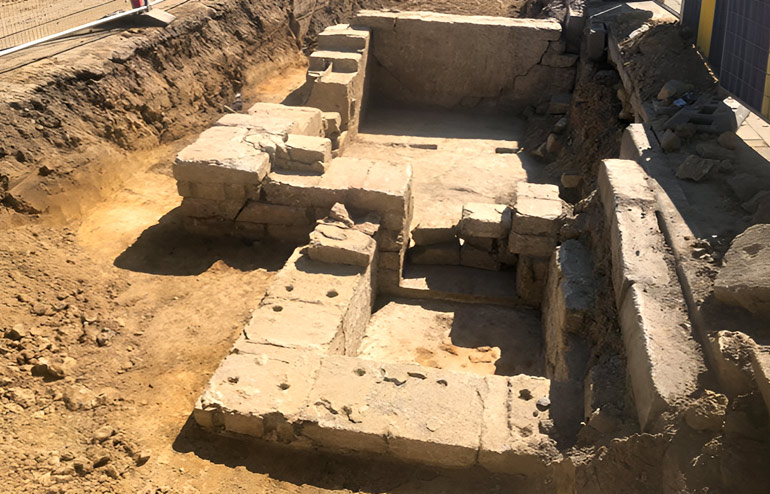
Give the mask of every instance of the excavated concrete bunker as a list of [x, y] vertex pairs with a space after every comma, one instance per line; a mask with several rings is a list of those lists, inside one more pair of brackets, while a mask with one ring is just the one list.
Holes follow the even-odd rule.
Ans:
[[[304, 106], [257, 103], [244, 114], [228, 114], [179, 154], [174, 167], [187, 229], [209, 235], [234, 235], [250, 239], [277, 238], [298, 245], [252, 313], [251, 319], [195, 406], [194, 418], [204, 428], [302, 447], [395, 458], [445, 467], [480, 466], [498, 472], [551, 476], [563, 458], [556, 439], [574, 437], [581, 424], [599, 416], [602, 370], [589, 367], [590, 346], [578, 333], [596, 298], [591, 252], [578, 240], [559, 241], [559, 232], [572, 208], [559, 198], [559, 187], [541, 180], [517, 144], [524, 123], [509, 115], [524, 106], [557, 101], [572, 87], [577, 56], [564, 53], [561, 25], [556, 21], [362, 11], [353, 23], [326, 28], [310, 58]], [[686, 311], [671, 268], [652, 259], [653, 271], [639, 261], [662, 249], [663, 238], [650, 205], [653, 192], [641, 167], [629, 159], [605, 161], [599, 183], [613, 259], [613, 279], [640, 426], [648, 431], [670, 406], [694, 390], [701, 367], [686, 330]], [[661, 323], [664, 316], [682, 318], [664, 343], [648, 334], [648, 323]], [[647, 287], [667, 289], [665, 303], [650, 297]], [[669, 341], [675, 341], [676, 360], [671, 358]], [[678, 372], [674, 385], [666, 378]]]

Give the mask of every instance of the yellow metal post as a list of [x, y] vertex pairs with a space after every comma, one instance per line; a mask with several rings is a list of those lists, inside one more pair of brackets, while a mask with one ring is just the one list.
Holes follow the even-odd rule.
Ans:
[[769, 54], [767, 67], [766, 72], [766, 77], [764, 89], [764, 93], [761, 111], [764, 116], [770, 118], [770, 56]]
[[716, 0], [701, 0], [700, 16], [699, 21], [698, 28], [697, 45], [706, 57], [709, 56], [714, 19], [715, 14]]

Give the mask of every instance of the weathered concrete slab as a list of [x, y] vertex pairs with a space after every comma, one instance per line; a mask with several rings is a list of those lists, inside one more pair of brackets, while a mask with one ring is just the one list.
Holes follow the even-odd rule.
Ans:
[[372, 269], [366, 267], [320, 262], [313, 259], [306, 253], [307, 248], [299, 247], [292, 255], [268, 288], [265, 296], [255, 310], [244, 331], [246, 341], [273, 345], [289, 348], [308, 348], [322, 353], [343, 354], [355, 354], [368, 322], [374, 295]]
[[524, 181], [516, 183], [516, 201], [520, 197], [526, 197], [538, 199], [559, 200], [559, 188], [557, 185], [532, 183]]
[[260, 102], [255, 104], [247, 110], [247, 114], [267, 120], [278, 118], [292, 121], [294, 124], [289, 133], [313, 136], [323, 136], [323, 130], [321, 112], [318, 108], [290, 106], [280, 104]]
[[206, 184], [259, 184], [270, 170], [269, 156], [245, 140], [249, 130], [238, 127], [213, 127], [203, 132], [194, 143], [188, 146], [178, 154], [172, 169], [175, 177], [178, 181]]
[[492, 271], [497, 271], [501, 269], [501, 264], [496, 255], [488, 250], [479, 248], [467, 243], [460, 248], [460, 265]]
[[602, 161], [597, 179], [599, 192], [605, 211], [606, 218], [609, 219], [614, 215], [619, 203], [629, 201], [655, 208], [655, 200], [654, 192], [648, 176], [637, 162], [630, 160], [607, 159]]
[[461, 219], [458, 228], [459, 237], [473, 237], [497, 239], [506, 237], [510, 231], [511, 225], [511, 210], [507, 205], [501, 204], [473, 203], [468, 203], [463, 206]]
[[627, 358], [627, 369], [630, 376], [636, 408], [641, 428], [646, 431], [656, 427], [655, 422], [663, 411], [674, 407], [697, 390], [699, 376], [706, 370], [699, 347], [693, 339], [685, 305], [680, 292], [676, 293], [678, 286], [667, 289], [648, 290], [642, 283], [631, 285], [619, 311], [619, 317]]
[[242, 205], [241, 201], [224, 201], [201, 199], [185, 197], [180, 205], [179, 210], [182, 216], [197, 218], [219, 218], [223, 220], [230, 221], [234, 220], [241, 209]]
[[547, 235], [534, 235], [520, 234], [512, 230], [508, 238], [508, 251], [512, 254], [517, 254], [523, 256], [546, 257], [550, 256], [556, 246], [556, 237]]
[[422, 218], [418, 224], [414, 225], [412, 232], [412, 237], [416, 245], [423, 246], [456, 241], [457, 227], [462, 216], [462, 207], [458, 205], [446, 205], [448, 206], [440, 210], [441, 214], [432, 215], [426, 218]]
[[646, 175], [638, 163], [627, 160], [604, 160], [601, 166], [598, 180], [600, 195], [609, 221], [609, 237], [613, 268], [613, 283], [628, 363], [628, 370], [640, 425], [643, 430], [652, 430], [660, 426], [658, 419], [664, 411], [674, 409], [697, 389], [700, 376], [705, 370], [701, 348], [694, 340], [681, 287], [672, 267], [674, 260], [666, 244], [655, 214], [657, 204]]
[[294, 170], [303, 172], [322, 173], [326, 170], [328, 164], [332, 158], [332, 143], [330, 139], [323, 137], [290, 134], [285, 142], [283, 146], [277, 146], [275, 155], [274, 168], [286, 170]]
[[626, 290], [632, 283], [643, 283], [664, 286], [673, 282], [672, 274], [665, 260], [667, 248], [655, 214], [657, 204], [646, 174], [638, 163], [628, 160], [604, 160], [601, 165], [598, 180], [599, 191], [605, 211], [610, 230], [610, 247], [613, 270], [612, 276], [617, 306], [620, 307]]
[[536, 198], [518, 195], [514, 208], [512, 224], [512, 230], [518, 234], [527, 235], [541, 235], [555, 237], [561, 225], [560, 218], [564, 213], [564, 208], [561, 199]]
[[289, 134], [298, 129], [293, 119], [278, 117], [269, 117], [262, 113], [253, 114], [239, 113], [232, 113], [222, 116], [213, 126], [236, 127], [240, 127], [248, 129], [250, 135], [257, 134], [268, 134], [278, 136], [285, 141]]
[[280, 442], [290, 442], [296, 439], [292, 426], [306, 406], [308, 397], [320, 364], [321, 356], [311, 351], [283, 348], [270, 345], [241, 344], [236, 344], [235, 352], [225, 358], [210, 380], [206, 389], [196, 403], [193, 415], [197, 423], [205, 428], [222, 430]]
[[367, 267], [371, 264], [376, 252], [376, 243], [372, 237], [364, 233], [351, 228], [333, 224], [318, 224], [315, 229], [310, 235], [310, 241], [307, 251], [310, 258], [320, 262], [335, 264], [346, 264]]
[[513, 377], [487, 376], [481, 395], [484, 401], [483, 424], [478, 461], [481, 466], [493, 472], [536, 476], [543, 473], [548, 464], [559, 459], [560, 455], [553, 440], [541, 433], [539, 425], [541, 420], [548, 420], [548, 413], [537, 408], [536, 403], [541, 398], [550, 396], [550, 380], [521, 375]]
[[759, 224], [750, 227], [734, 239], [724, 258], [724, 265], [720, 270], [714, 285], [714, 295], [722, 302], [742, 307], [753, 313], [765, 315], [770, 314], [770, 224]]

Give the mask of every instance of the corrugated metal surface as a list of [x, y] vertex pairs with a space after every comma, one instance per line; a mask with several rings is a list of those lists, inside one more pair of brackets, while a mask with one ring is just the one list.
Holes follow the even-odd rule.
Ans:
[[697, 43], [719, 77], [722, 85], [756, 110], [770, 117], [770, 0], [685, 0], [682, 19], [682, 23], [692, 28], [697, 35]]

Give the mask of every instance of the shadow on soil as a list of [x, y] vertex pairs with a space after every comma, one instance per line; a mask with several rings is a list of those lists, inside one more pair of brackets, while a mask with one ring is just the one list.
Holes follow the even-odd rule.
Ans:
[[541, 492], [538, 484], [542, 484], [542, 479], [528, 480], [524, 478], [491, 474], [480, 468], [456, 470], [446, 470], [363, 457], [325, 454], [312, 450], [300, 450], [247, 438], [231, 438], [221, 436], [202, 430], [190, 416], [172, 445], [175, 451], [181, 453], [192, 453], [202, 459], [232, 468], [243, 467], [251, 472], [266, 475], [277, 480], [294, 484], [298, 486], [309, 485], [325, 489], [369, 493], [420, 494], [438, 494], [482, 492], [487, 493], [510, 492], [512, 486], [516, 485], [516, 492]]
[[290, 255], [295, 246], [270, 242], [248, 242], [234, 237], [210, 237], [188, 233], [183, 229], [177, 210], [172, 210], [161, 218], [157, 224], [145, 230], [138, 239], [114, 260], [114, 265], [118, 268], [151, 274], [185, 276], [198, 275], [206, 271], [216, 262], [220, 260], [230, 267], [244, 271], [260, 269], [275, 271], [281, 268]]

